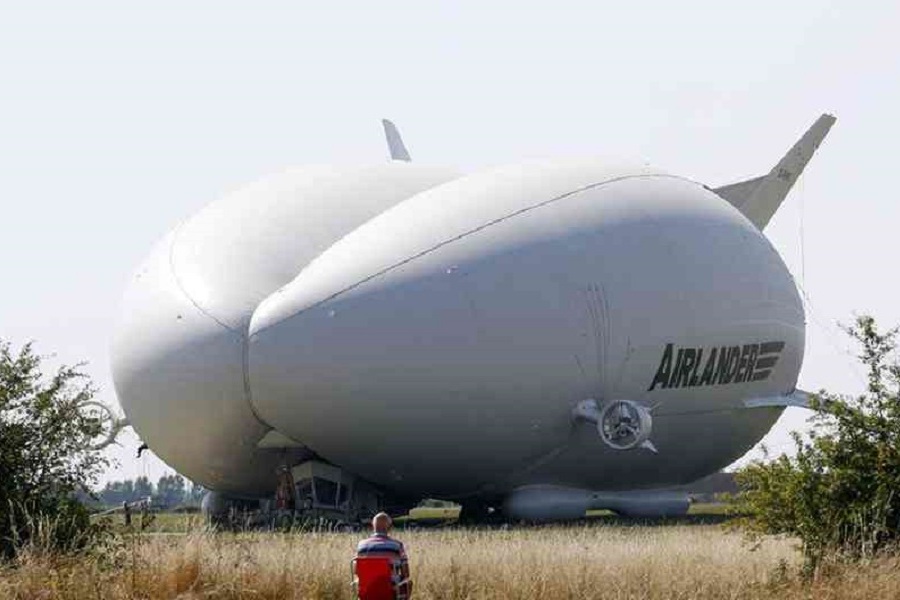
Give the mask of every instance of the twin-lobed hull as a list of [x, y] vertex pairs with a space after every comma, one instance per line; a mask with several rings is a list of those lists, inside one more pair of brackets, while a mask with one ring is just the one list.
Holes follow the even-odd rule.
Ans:
[[[789, 394], [794, 388], [804, 352], [803, 307], [787, 269], [764, 235], [733, 206], [701, 185], [643, 167], [613, 167], [596, 160], [525, 163], [460, 177], [451, 170], [399, 164], [343, 170], [325, 167], [295, 170], [247, 188], [205, 209], [166, 238], [139, 272], [126, 297], [123, 321], [113, 347], [114, 378], [119, 399], [139, 434], [170, 465], [209, 488], [240, 495], [270, 494], [283, 453], [258, 448], [259, 441], [273, 429], [299, 442], [320, 457], [385, 488], [425, 496], [501, 495], [518, 487], [539, 484], [607, 491], [661, 487], [696, 479], [729, 464], [762, 438], [782, 409], [744, 407], [745, 399]], [[573, 419], [573, 407], [586, 399], [629, 399], [652, 409], [655, 453], [645, 450], [616, 451], [603, 444], [592, 425]]]

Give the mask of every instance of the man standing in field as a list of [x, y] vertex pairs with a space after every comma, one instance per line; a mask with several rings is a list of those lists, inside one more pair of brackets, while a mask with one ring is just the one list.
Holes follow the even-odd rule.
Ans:
[[407, 556], [402, 542], [389, 536], [392, 525], [391, 517], [387, 513], [381, 512], [372, 517], [372, 535], [358, 543], [356, 552], [357, 558], [370, 557], [384, 557], [389, 558], [399, 563], [399, 581], [406, 581], [399, 590], [399, 598], [410, 598], [412, 591], [412, 584], [409, 580], [409, 568]]

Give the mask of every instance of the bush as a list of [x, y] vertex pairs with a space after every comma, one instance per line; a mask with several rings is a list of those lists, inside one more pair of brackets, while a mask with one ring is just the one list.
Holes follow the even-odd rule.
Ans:
[[799, 538], [808, 567], [817, 567], [825, 558], [860, 559], [895, 549], [900, 538], [900, 382], [900, 363], [897, 351], [897, 328], [881, 333], [872, 317], [862, 315], [846, 331], [860, 346], [859, 358], [868, 371], [866, 392], [856, 398], [821, 391], [811, 398], [811, 407], [815, 412], [810, 433], [805, 436], [793, 433], [797, 455], [779, 457], [770, 461], [753, 463], [736, 473], [740, 492], [735, 496], [736, 510], [746, 515], [739, 523], [752, 534], [787, 534]]
[[13, 556], [22, 548], [39, 546], [45, 549], [71, 550], [83, 547], [99, 531], [91, 526], [87, 509], [76, 499], [76, 495], [85, 491], [109, 461], [92, 445], [92, 441], [102, 430], [101, 420], [84, 410], [84, 404], [93, 398], [95, 390], [88, 378], [76, 367], [62, 366], [49, 379], [41, 374], [41, 359], [28, 344], [14, 355], [8, 343], [0, 342], [0, 558]]

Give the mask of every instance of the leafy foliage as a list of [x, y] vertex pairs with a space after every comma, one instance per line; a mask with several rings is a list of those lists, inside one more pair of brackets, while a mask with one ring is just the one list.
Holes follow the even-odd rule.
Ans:
[[186, 489], [186, 483], [184, 478], [176, 474], [170, 475], [164, 475], [159, 478], [156, 488], [156, 493], [153, 498], [154, 504], [162, 507], [171, 508], [185, 503]]
[[150, 497], [154, 507], [167, 508], [173, 508], [181, 506], [194, 506], [199, 507], [206, 490], [200, 485], [192, 482], [177, 474], [162, 475], [154, 486], [146, 476], [141, 476], [134, 480], [110, 481], [96, 494], [99, 504], [105, 506], [117, 506], [125, 502], [137, 502]]
[[0, 342], [0, 557], [11, 557], [22, 546], [39, 542], [53, 548], [70, 549], [84, 544], [92, 533], [87, 509], [75, 499], [76, 492], [88, 489], [88, 485], [108, 463], [107, 459], [90, 445], [102, 428], [102, 421], [82, 408], [95, 394], [95, 388], [78, 367], [62, 366], [49, 378], [41, 373], [41, 357], [35, 354], [29, 343], [14, 355], [8, 343]]
[[855, 559], [872, 556], [897, 547], [900, 537], [900, 361], [897, 350], [897, 328], [882, 333], [871, 316], [861, 316], [846, 331], [860, 346], [859, 358], [868, 371], [866, 392], [854, 398], [821, 391], [812, 398], [811, 407], [816, 411], [811, 432], [805, 437], [795, 433], [796, 456], [781, 456], [771, 461], [753, 463], [736, 474], [740, 490], [736, 498], [737, 510], [747, 515], [740, 523], [753, 534], [786, 534], [800, 538], [807, 564], [815, 568], [824, 558], [838, 557]]

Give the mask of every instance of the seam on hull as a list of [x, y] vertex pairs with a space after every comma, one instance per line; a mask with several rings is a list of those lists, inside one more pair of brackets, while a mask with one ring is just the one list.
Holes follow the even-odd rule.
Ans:
[[240, 332], [221, 321], [199, 304], [186, 290], [179, 277], [175, 268], [174, 254], [177, 241], [182, 228], [185, 222], [181, 222], [176, 228], [172, 236], [172, 241], [169, 250], [169, 265], [172, 276], [178, 288], [187, 299], [199, 312], [208, 317], [222, 327], [231, 332], [240, 334]]
[[170, 245], [168, 254], [170, 271], [177, 287], [185, 298], [201, 313], [229, 332], [240, 337], [242, 357], [241, 362], [244, 400], [254, 418], [259, 424], [270, 429], [274, 429], [270, 424], [260, 417], [252, 401], [249, 374], [249, 319], [242, 330], [238, 330], [224, 323], [201, 306], [187, 291], [183, 285], [176, 271], [174, 258], [175, 246], [182, 228], [185, 222], [181, 222], [176, 228], [172, 235], [172, 241]]
[[654, 174], [628, 175], [586, 185], [560, 195], [517, 210], [506, 215], [496, 218], [436, 244], [411, 256], [401, 260], [370, 275], [318, 301], [307, 307], [269, 324], [265, 327], [253, 333], [250, 337], [256, 337], [270, 328], [292, 319], [329, 301], [361, 285], [388, 273], [393, 270], [431, 253], [447, 245], [479, 232], [492, 226], [534, 210], [565, 199], [585, 191], [629, 179], [646, 178], [667, 178], [696, 183], [682, 177], [662, 173]]
[[262, 418], [257, 410], [253, 401], [252, 390], [250, 378], [249, 363], [249, 320], [247, 328], [241, 336], [242, 352], [242, 369], [243, 377], [244, 397], [248, 407], [255, 419], [262, 425], [272, 430], [276, 429]]

